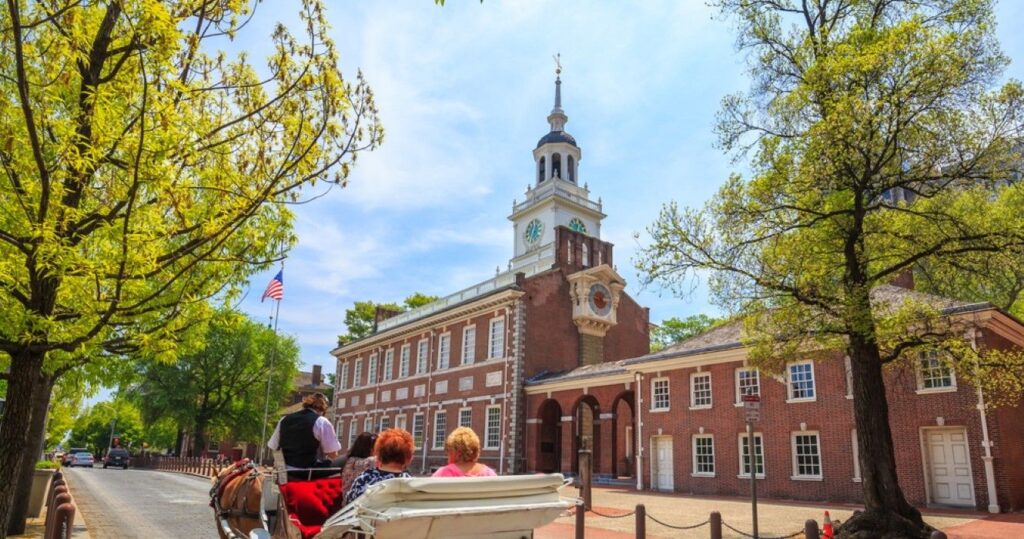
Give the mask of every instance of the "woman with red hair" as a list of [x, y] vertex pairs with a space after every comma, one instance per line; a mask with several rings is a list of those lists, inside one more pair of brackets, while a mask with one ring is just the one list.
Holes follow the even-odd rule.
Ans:
[[374, 446], [374, 454], [378, 467], [366, 470], [356, 478], [345, 497], [345, 504], [350, 503], [362, 494], [371, 485], [388, 479], [412, 476], [405, 469], [412, 460], [415, 447], [412, 435], [403, 429], [394, 428], [386, 430], [379, 435]]

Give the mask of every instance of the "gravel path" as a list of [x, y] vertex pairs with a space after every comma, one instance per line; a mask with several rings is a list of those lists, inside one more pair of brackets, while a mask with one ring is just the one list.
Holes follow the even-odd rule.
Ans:
[[144, 537], [148, 539], [180, 538], [217, 539], [217, 535], [212, 511], [208, 506], [209, 482], [200, 478], [173, 473], [142, 470], [103, 469], [98, 468], [65, 468], [64, 470], [77, 505], [85, 520], [92, 539]]

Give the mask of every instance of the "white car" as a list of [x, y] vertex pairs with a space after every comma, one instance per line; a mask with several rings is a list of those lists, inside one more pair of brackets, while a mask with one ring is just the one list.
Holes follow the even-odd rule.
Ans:
[[80, 453], [75, 453], [72, 457], [69, 467], [82, 466], [89, 467], [93, 467], [94, 463], [94, 458], [92, 454], [87, 452], [78, 452]]

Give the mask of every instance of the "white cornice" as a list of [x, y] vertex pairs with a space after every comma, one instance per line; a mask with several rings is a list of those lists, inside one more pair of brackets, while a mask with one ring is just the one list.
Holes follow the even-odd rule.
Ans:
[[526, 386], [525, 391], [527, 395], [538, 394], [544, 394], [551, 392], [580, 389], [587, 387], [604, 386], [622, 383], [629, 383], [635, 381], [632, 373], [613, 373], [612, 374], [600, 375], [563, 380], [558, 380], [547, 383], [542, 382], [535, 385]]

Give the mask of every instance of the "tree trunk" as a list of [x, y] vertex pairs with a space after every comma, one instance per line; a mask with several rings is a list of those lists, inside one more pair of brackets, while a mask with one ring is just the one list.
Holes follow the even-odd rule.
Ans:
[[39, 352], [21, 351], [12, 357], [6, 402], [2, 424], [0, 424], [0, 539], [6, 538], [8, 523], [12, 514], [16, 495], [28, 496], [28, 492], [18, 493], [18, 473], [25, 454], [24, 449], [28, 441], [28, 433], [31, 421], [33, 389], [41, 374], [45, 353]]
[[7, 530], [8, 535], [21, 535], [25, 532], [29, 501], [29, 493], [32, 487], [35, 465], [37, 460], [42, 452], [45, 439], [45, 430], [47, 413], [52, 394], [54, 380], [49, 376], [41, 375], [36, 386], [32, 391], [30, 426], [28, 430], [27, 442], [24, 447], [22, 460], [18, 476], [17, 496], [8, 521]]
[[854, 517], [842, 528], [843, 536], [859, 531], [866, 531], [878, 537], [926, 537], [929, 529], [924, 523], [920, 512], [907, 502], [899, 485], [894, 448], [891, 431], [882, 362], [877, 344], [860, 336], [851, 336], [848, 350], [851, 360], [853, 395], [865, 513]]
[[192, 452], [193, 456], [202, 456], [208, 446], [207, 441], [207, 432], [208, 421], [205, 419], [198, 419], [195, 424], [193, 429]]
[[174, 448], [174, 456], [182, 456], [184, 450], [185, 432], [183, 428], [179, 427], [178, 426]]

